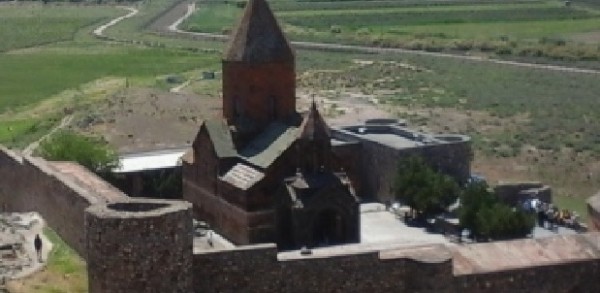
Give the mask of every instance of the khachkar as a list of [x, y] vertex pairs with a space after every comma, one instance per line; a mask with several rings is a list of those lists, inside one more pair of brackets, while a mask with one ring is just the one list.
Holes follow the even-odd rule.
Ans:
[[132, 200], [122, 202], [94, 205], [87, 209], [85, 217], [88, 278], [89, 278], [89, 293], [141, 292], [193, 292], [192, 269], [193, 237], [191, 204], [186, 202], [159, 200]]

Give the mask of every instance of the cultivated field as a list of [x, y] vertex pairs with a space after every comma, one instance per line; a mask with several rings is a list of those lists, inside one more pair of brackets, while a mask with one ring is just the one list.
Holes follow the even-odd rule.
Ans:
[[60, 41], [71, 40], [76, 32], [81, 28], [95, 24], [116, 16], [120, 13], [120, 10], [110, 7], [86, 6], [76, 7], [63, 5], [59, 6], [50, 5], [46, 6], [34, 4], [28, 4], [26, 5], [4, 5], [0, 6], [0, 46], [0, 52], [26, 47], [30, 47]]
[[[298, 2], [291, 1], [273, 2], [273, 8], [291, 39], [295, 40], [397, 47], [437, 52], [441, 51], [463, 53], [463, 52], [532, 58], [543, 57], [554, 60], [596, 60], [600, 60], [600, 49], [596, 43], [586, 43], [580, 35], [600, 32], [600, 10], [592, 6], [575, 4], [566, 6], [564, 1], [549, 0], [529, 1], [371, 1]], [[192, 31], [225, 33], [231, 30], [242, 9], [237, 5], [213, 2], [199, 4], [200, 8], [194, 16], [184, 23], [185, 28]]]

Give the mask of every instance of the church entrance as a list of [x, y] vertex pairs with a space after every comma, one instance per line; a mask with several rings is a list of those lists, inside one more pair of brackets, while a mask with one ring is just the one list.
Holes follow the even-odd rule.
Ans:
[[313, 243], [317, 246], [322, 246], [338, 244], [346, 242], [345, 223], [342, 215], [334, 209], [325, 209], [317, 215], [313, 224]]

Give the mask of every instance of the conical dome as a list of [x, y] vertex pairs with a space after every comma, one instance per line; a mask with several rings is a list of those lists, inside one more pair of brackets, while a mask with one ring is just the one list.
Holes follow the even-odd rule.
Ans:
[[278, 24], [271, 10], [265, 0], [250, 0], [247, 4], [240, 22], [232, 35], [224, 56], [224, 61], [231, 61], [257, 63], [262, 63], [288, 61], [294, 62], [294, 55], [290, 45]]
[[331, 136], [329, 128], [323, 118], [320, 114], [318, 110], [315, 102], [313, 101], [311, 107], [300, 128], [300, 138], [310, 140], [324, 140], [329, 141]]

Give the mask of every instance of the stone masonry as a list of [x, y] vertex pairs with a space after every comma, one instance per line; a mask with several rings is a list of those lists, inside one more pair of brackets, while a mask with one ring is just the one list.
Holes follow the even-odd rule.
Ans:
[[[71, 163], [69, 169], [60, 171], [44, 160], [24, 157], [0, 147], [0, 203], [4, 210], [38, 211], [69, 245], [75, 248], [88, 262], [90, 292], [238, 292], [242, 289], [248, 292], [518, 292], [598, 292], [600, 272], [600, 234], [596, 232], [577, 235], [464, 245], [455, 247], [439, 246], [398, 247], [338, 246], [314, 250], [311, 255], [301, 255], [298, 251], [278, 252], [274, 244], [268, 244], [192, 254], [191, 205], [185, 202], [144, 199], [128, 200], [108, 188], [99, 193], [100, 182], [82, 177], [86, 172], [72, 173], [78, 165]], [[589, 199], [590, 216], [593, 222], [600, 223], [599, 194]], [[58, 202], [87, 203], [87, 204], [54, 204]], [[26, 185], [20, 178], [29, 178]], [[22, 165], [34, 160], [36, 164]]]
[[179, 201], [153, 200], [130, 200], [103, 205], [96, 205], [87, 209], [85, 218], [87, 258], [89, 281], [89, 289], [90, 293], [113, 292], [192, 292], [192, 277], [191, 273], [193, 244], [191, 204]]

